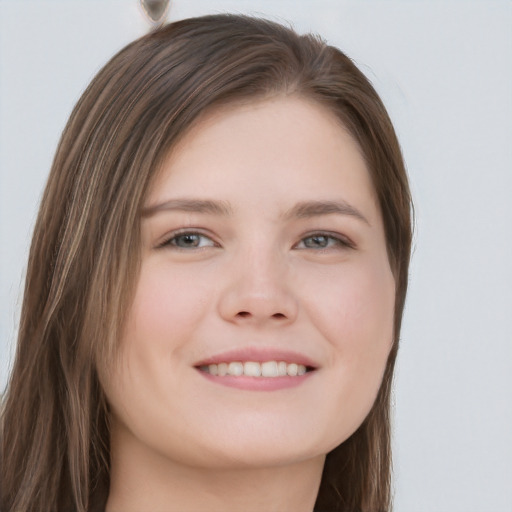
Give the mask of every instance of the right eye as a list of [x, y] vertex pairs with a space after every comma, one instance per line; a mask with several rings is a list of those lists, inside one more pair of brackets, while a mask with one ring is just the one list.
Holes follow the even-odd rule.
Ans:
[[174, 234], [169, 238], [160, 244], [159, 247], [165, 247], [183, 249], [199, 249], [205, 247], [215, 247], [216, 245], [212, 239], [203, 234], [195, 232], [181, 232]]

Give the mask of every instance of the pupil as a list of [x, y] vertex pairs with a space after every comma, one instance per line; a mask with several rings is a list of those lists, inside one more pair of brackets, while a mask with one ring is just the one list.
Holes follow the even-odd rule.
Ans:
[[325, 247], [327, 243], [327, 237], [323, 236], [315, 236], [309, 238], [310, 242], [309, 246], [314, 247]]
[[178, 243], [179, 245], [181, 241], [181, 245], [190, 246], [197, 246], [198, 242], [198, 237], [197, 235], [189, 234], [184, 234], [186, 235], [181, 235], [178, 239]]

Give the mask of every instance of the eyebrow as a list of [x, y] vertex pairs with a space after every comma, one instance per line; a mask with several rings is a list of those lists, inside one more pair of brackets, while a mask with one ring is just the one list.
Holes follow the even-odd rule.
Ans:
[[344, 200], [339, 200], [335, 201], [306, 201], [297, 203], [296, 205], [284, 213], [284, 219], [299, 218], [310, 218], [323, 215], [338, 214], [352, 216], [362, 221], [370, 226], [369, 222], [363, 214], [356, 208]]
[[224, 216], [228, 216], [232, 214], [232, 209], [228, 202], [219, 201], [192, 199], [182, 198], [184, 199], [173, 199], [154, 205], [143, 208], [141, 213], [143, 218], [151, 217], [157, 213], [164, 211], [176, 211], [212, 214]]
[[[205, 200], [199, 199], [179, 198], [181, 199], [173, 199], [143, 208], [141, 213], [143, 218], [150, 217], [160, 212], [167, 211], [177, 211], [219, 215], [222, 216], [229, 216], [233, 214], [233, 210], [230, 204], [224, 201]], [[300, 202], [285, 212], [282, 216], [285, 220], [310, 218], [318, 216], [337, 214], [351, 216], [356, 218], [369, 225], [371, 224], [362, 213], [356, 208], [344, 200], [339, 200], [335, 201], [306, 201]]]

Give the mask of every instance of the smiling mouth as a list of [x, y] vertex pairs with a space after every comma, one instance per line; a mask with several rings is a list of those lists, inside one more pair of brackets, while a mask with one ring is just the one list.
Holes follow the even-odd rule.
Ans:
[[247, 361], [243, 362], [239, 361], [232, 361], [230, 362], [224, 362], [216, 364], [202, 365], [196, 367], [200, 370], [213, 376], [226, 377], [248, 377], [265, 378], [294, 377], [301, 376], [314, 370], [314, 368], [306, 365], [295, 363], [290, 363], [283, 361], [267, 361], [263, 362]]

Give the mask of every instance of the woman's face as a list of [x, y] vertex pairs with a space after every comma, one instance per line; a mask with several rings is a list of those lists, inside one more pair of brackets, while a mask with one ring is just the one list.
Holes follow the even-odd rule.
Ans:
[[117, 448], [189, 465], [210, 468], [280, 465], [322, 456], [349, 437], [363, 421], [376, 397], [393, 339], [394, 281], [387, 256], [384, 230], [370, 176], [356, 142], [326, 108], [297, 97], [282, 97], [246, 105], [226, 107], [202, 117], [168, 157], [148, 196], [142, 218], [143, 249], [141, 271], [121, 343], [120, 364], [102, 378], [113, 412], [113, 439]]

